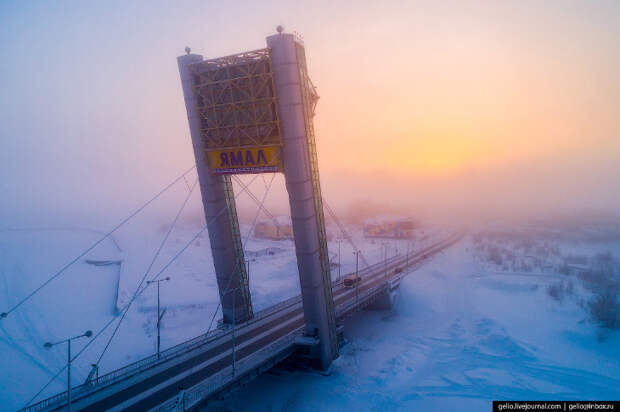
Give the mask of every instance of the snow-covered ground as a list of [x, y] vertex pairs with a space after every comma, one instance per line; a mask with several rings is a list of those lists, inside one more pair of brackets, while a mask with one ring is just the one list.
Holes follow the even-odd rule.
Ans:
[[[448, 405], [456, 410], [488, 410], [491, 399], [584, 399], [619, 398], [620, 339], [616, 331], [599, 340], [599, 329], [589, 319], [577, 299], [555, 300], [548, 295], [548, 286], [560, 276], [549, 271], [521, 273], [482, 263], [469, 237], [404, 279], [392, 313], [363, 311], [347, 321], [345, 331], [348, 340], [329, 377], [297, 372], [264, 375], [240, 392], [213, 406], [238, 410], [315, 410], [358, 409], [444, 410]], [[96, 334], [107, 322], [116, 321], [78, 357], [73, 366], [73, 384], [82, 383], [103, 350], [120, 314], [114, 311], [129, 301], [169, 226], [158, 219], [145, 218], [101, 244], [0, 323], [0, 411], [22, 408], [66, 363], [66, 348], [60, 345], [49, 350], [42, 348], [45, 341], [57, 341], [92, 329]], [[0, 230], [0, 310], [6, 310], [100, 237], [101, 233], [83, 228], [44, 229]], [[171, 277], [161, 288], [162, 306], [168, 308], [162, 325], [162, 345], [164, 349], [206, 332], [219, 302], [208, 237], [206, 231], [161, 275]], [[300, 293], [293, 241], [258, 240], [247, 236], [250, 225], [241, 226], [250, 267], [250, 285], [255, 312]], [[155, 353], [156, 289], [150, 286], [135, 302], [100, 363], [101, 374]], [[370, 263], [381, 260], [383, 244], [388, 244], [388, 256], [420, 248], [434, 240], [445, 237], [449, 230], [438, 226], [426, 226], [426, 242], [364, 239], [358, 227], [347, 228]], [[181, 218], [146, 279], [153, 277], [201, 229], [201, 222]], [[341, 242], [341, 275], [355, 270], [353, 248], [345, 241]], [[65, 390], [64, 372], [37, 399]], [[598, 246], [573, 244], [567, 253], [595, 253]], [[328, 243], [332, 263], [338, 263], [338, 241]], [[74, 342], [73, 353], [78, 353], [88, 341], [84, 338]], [[87, 260], [122, 263], [99, 266], [88, 264]], [[333, 267], [331, 276], [338, 277], [338, 267]], [[274, 254], [260, 253], [270, 247]]]
[[[95, 340], [81, 339], [74, 341], [72, 349], [74, 355], [90, 344], [74, 363], [72, 370], [73, 385], [82, 383], [101, 354], [120, 317], [117, 310], [129, 302], [170, 225], [148, 215], [107, 239], [50, 283], [0, 323], [0, 411], [22, 408], [66, 363], [66, 345], [59, 345], [47, 351], [43, 346], [46, 341], [54, 342], [92, 330], [95, 334], [111, 321], [111, 325]], [[7, 310], [104, 234], [83, 227], [31, 228], [0, 230], [0, 311]], [[219, 301], [208, 236], [205, 230], [160, 277], [170, 276], [170, 281], [161, 284], [161, 303], [167, 310], [162, 323], [162, 349], [175, 345], [207, 331]], [[269, 248], [278, 249], [276, 254], [248, 253], [251, 291], [255, 312], [299, 294], [299, 282], [293, 242], [261, 240], [246, 236], [251, 225], [241, 225], [246, 251], [259, 252]], [[156, 287], [149, 287], [137, 298], [100, 362], [100, 374], [105, 373], [154, 353], [156, 341]], [[363, 239], [361, 230], [351, 227], [352, 236], [370, 264], [381, 259], [383, 244], [387, 244], [388, 256], [406, 253], [408, 246], [412, 252], [445, 235], [447, 230], [437, 227], [427, 227], [429, 237], [424, 241], [384, 240]], [[154, 277], [173, 256], [191, 240], [204, 223], [190, 219], [181, 219], [175, 227], [146, 279]], [[341, 241], [341, 275], [354, 271], [355, 266], [353, 248], [345, 241]], [[40, 399], [65, 390], [66, 380], [64, 371], [36, 399]], [[336, 239], [328, 243], [332, 263], [338, 263], [338, 243]], [[338, 277], [339, 271], [336, 266], [331, 271], [334, 279]], [[97, 261], [99, 265], [86, 262]]]
[[341, 411], [346, 410], [489, 411], [493, 399], [620, 399], [620, 333], [614, 332], [601, 342], [598, 338], [598, 328], [586, 319], [582, 308], [572, 301], [556, 302], [546, 292], [546, 286], [554, 277], [484, 271], [472, 256], [473, 243], [468, 238], [435, 258], [403, 281], [392, 312], [361, 312], [345, 323], [345, 334], [348, 342], [335, 362], [332, 375], [327, 377], [311, 373], [284, 371], [264, 375], [243, 389], [206, 408], [213, 411], [237, 410], [242, 411]]

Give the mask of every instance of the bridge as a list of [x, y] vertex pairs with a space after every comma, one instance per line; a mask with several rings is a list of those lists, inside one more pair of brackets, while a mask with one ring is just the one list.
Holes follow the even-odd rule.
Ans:
[[[133, 411], [172, 411], [179, 405], [185, 410], [191, 410], [246, 383], [283, 360], [292, 356], [303, 358], [309, 347], [318, 344], [317, 339], [304, 336], [305, 324], [301, 296], [297, 296], [255, 314], [253, 319], [240, 324], [223, 327], [185, 342], [161, 352], [159, 359], [156, 354], [99, 377], [97, 381], [72, 388], [72, 409], [90, 411], [129, 409]], [[403, 277], [438, 253], [454, 244], [462, 237], [462, 233], [456, 233], [411, 255], [398, 255], [360, 270], [361, 282], [352, 288], [344, 287], [342, 280], [333, 282], [332, 286], [337, 319], [342, 333], [342, 321], [355, 312], [368, 307], [387, 309]], [[62, 410], [67, 408], [67, 392], [63, 392], [21, 410], [29, 412]]]
[[[83, 410], [152, 410], [193, 409], [247, 382], [285, 359], [305, 368], [311, 368], [327, 374], [343, 342], [343, 319], [364, 308], [388, 309], [401, 280], [416, 267], [460, 239], [460, 232], [426, 245], [412, 254], [398, 255], [370, 266], [322, 196], [313, 124], [314, 109], [319, 96], [308, 75], [303, 41], [294, 35], [283, 33], [279, 27], [278, 34], [267, 37], [267, 48], [208, 60], [186, 48], [186, 54], [177, 59], [196, 164], [197, 180], [191, 187], [184, 178], [189, 169], [127, 218], [0, 316], [0, 321], [13, 312], [177, 182], [186, 181], [189, 192], [120, 318], [85, 383], [75, 387], [71, 380], [71, 362], [88, 347], [89, 342], [73, 357], [68, 343], [68, 390], [32, 404], [47, 386], [40, 390], [22, 411]], [[168, 268], [206, 229], [208, 232], [222, 315], [221, 324], [214, 330], [162, 351], [154, 355], [100, 376], [94, 374], [135, 299]], [[262, 201], [252, 194], [246, 184], [236, 194], [231, 180], [240, 174], [277, 173], [285, 174], [301, 294], [254, 314], [244, 251], [248, 239], [241, 238], [235, 199], [242, 192], [247, 192], [258, 205], [257, 216], [262, 211], [271, 216], [263, 205], [272, 184], [267, 185]], [[150, 271], [191, 194], [199, 182], [206, 225], [153, 276]], [[325, 224], [324, 209], [329, 213], [365, 265], [354, 273], [361, 279], [352, 285], [332, 280]], [[112, 319], [92, 339], [99, 337], [116, 319]], [[48, 383], [57, 378], [61, 370]]]

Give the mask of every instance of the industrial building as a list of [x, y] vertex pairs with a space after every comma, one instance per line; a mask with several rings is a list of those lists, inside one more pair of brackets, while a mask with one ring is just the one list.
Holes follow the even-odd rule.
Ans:
[[254, 228], [254, 237], [258, 239], [281, 240], [292, 240], [294, 237], [291, 219], [286, 217], [277, 217], [273, 219], [257, 222]]
[[366, 238], [382, 238], [405, 239], [411, 239], [414, 235], [414, 231], [418, 225], [412, 218], [386, 218], [384, 219], [376, 219], [371, 221], [367, 221], [364, 225], [363, 231]]
[[[254, 238], [258, 239], [279, 240], [293, 240], [294, 238], [292, 222], [290, 217], [286, 216], [277, 216], [272, 219], [260, 221], [255, 224], [254, 231]], [[325, 236], [327, 241], [331, 241], [334, 236], [329, 227], [325, 227]]]

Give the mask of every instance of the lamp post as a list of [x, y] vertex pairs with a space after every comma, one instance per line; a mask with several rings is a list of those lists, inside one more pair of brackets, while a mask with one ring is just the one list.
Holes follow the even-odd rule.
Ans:
[[233, 305], [232, 303], [233, 311], [232, 321], [231, 323], [232, 329], [231, 333], [232, 351], [231, 356], [232, 354], [232, 375], [234, 378], [236, 371], [236, 338], [235, 334], [236, 324], [236, 293], [240, 288], [234, 288], [225, 294], [232, 293], [232, 297]]
[[[356, 257], [356, 269], [355, 271], [356, 275], [356, 279], [358, 279], [359, 275], [358, 271], [359, 267], [359, 251], [354, 251], [353, 253]], [[359, 298], [359, 285], [361, 282], [361, 278], [360, 280], [356, 280], [356, 305], [358, 304]]]
[[338, 246], [339, 244], [338, 253], [338, 259], [339, 257], [338, 266], [338, 279], [336, 280], [340, 281], [341, 275], [341, 247], [342, 239], [338, 239]]
[[406, 262], [406, 266], [408, 272], [409, 269], [409, 257], [410, 243], [412, 242], [408, 241], [407, 244]]
[[386, 242], [382, 242], [382, 251], [384, 263], [384, 277], [387, 281], [387, 267], [388, 247], [388, 243]]
[[236, 293], [237, 289], [235, 289], [233, 293], [233, 317], [232, 340], [232, 374], [233, 378], [235, 376], [236, 368], [236, 350], [235, 340], [236, 318], [236, 313], [235, 315], [236, 309]]
[[248, 282], [248, 289], [251, 290], [250, 287], [250, 259], [247, 259], [245, 260], [246, 264], [246, 271]]
[[169, 281], [171, 277], [167, 277], [163, 279], [147, 281], [148, 285], [155, 283], [157, 284], [157, 358], [160, 359], [160, 323], [163, 316], [165, 312], [160, 314], [160, 283], [165, 281]]
[[79, 335], [53, 343], [47, 342], [43, 345], [47, 349], [51, 349], [52, 347], [62, 343], [67, 343], [67, 399], [68, 411], [70, 412], [71, 408], [71, 353], [71, 341], [79, 338], [84, 337], [90, 338], [93, 334], [91, 330], [87, 330], [84, 334]]
[[95, 370], [96, 374], [96, 382], [98, 385], [99, 372], [99, 368], [98, 364], [91, 364], [92, 368]]
[[385, 255], [384, 266], [384, 270], [386, 281], [388, 277], [388, 263], [387, 265], [388, 256], [390, 243], [386, 242], [385, 249]]

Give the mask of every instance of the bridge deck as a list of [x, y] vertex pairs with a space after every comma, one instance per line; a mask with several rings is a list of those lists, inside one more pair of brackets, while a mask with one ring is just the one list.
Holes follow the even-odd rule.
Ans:
[[[297, 296], [256, 314], [255, 318], [234, 328], [234, 344], [235, 360], [233, 373], [233, 328], [219, 330], [193, 339], [162, 352], [160, 359], [152, 356], [101, 377], [97, 385], [83, 385], [72, 389], [72, 409], [77, 410], [93, 411], [106, 410], [122, 410], [130, 407], [134, 410], [170, 410], [176, 402], [179, 387], [189, 388], [184, 395], [185, 408], [189, 408], [216, 394], [237, 381], [247, 381], [293, 353], [295, 340], [304, 330], [304, 321], [301, 297]], [[334, 282], [332, 286], [337, 318], [341, 320], [348, 315], [368, 305], [382, 292], [389, 288], [391, 280], [405, 276], [406, 272], [395, 274], [395, 268], [405, 269], [407, 260], [410, 268], [422, 263], [429, 257], [458, 241], [461, 236], [455, 235], [407, 257], [401, 255], [360, 270], [362, 280], [356, 288], [346, 289], [341, 282]], [[66, 407], [66, 391], [24, 409], [24, 411], [56, 410]]]

